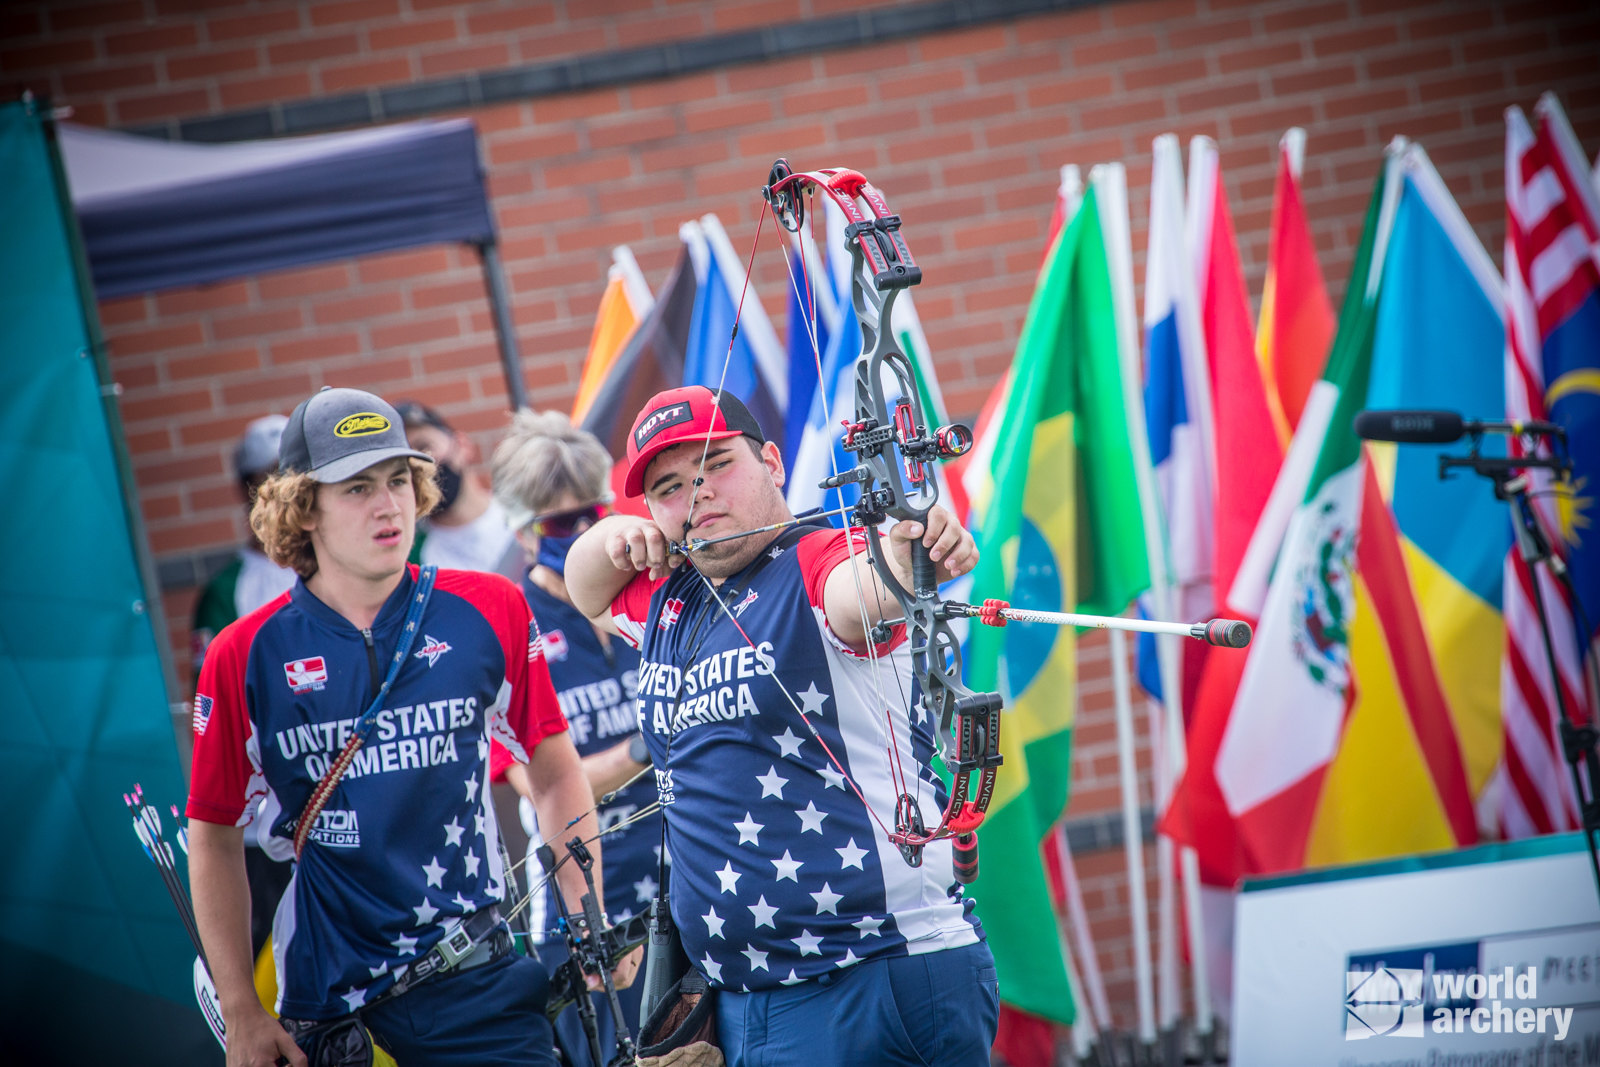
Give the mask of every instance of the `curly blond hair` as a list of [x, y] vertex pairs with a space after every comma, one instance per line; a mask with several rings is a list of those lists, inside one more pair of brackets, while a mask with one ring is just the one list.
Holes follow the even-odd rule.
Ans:
[[[315, 511], [318, 482], [308, 473], [279, 471], [269, 476], [256, 491], [249, 519], [250, 525], [268, 557], [275, 563], [292, 568], [304, 579], [310, 579], [318, 570], [310, 532], [303, 527]], [[411, 457], [408, 461], [417, 503], [416, 517], [420, 519], [431, 512], [441, 501], [441, 493], [434, 478], [434, 466]]]

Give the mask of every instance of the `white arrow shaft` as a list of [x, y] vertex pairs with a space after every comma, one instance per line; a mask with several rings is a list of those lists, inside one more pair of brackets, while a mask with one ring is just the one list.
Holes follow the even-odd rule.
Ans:
[[1056, 612], [1047, 612], [1007, 607], [1000, 612], [1001, 616], [1009, 620], [1021, 622], [1035, 622], [1059, 625], [1069, 625], [1091, 628], [1160, 634], [1169, 634], [1187, 637], [1196, 636], [1194, 624], [1188, 624], [1126, 618]]

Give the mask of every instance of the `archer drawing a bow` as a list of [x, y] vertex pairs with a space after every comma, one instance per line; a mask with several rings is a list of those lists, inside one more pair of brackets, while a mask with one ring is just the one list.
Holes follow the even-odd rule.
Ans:
[[[842, 168], [797, 173], [781, 158], [772, 167], [762, 195], [777, 225], [794, 234], [805, 225], [808, 201], [819, 193], [833, 199], [848, 221], [843, 234], [851, 257], [851, 307], [861, 329], [862, 351], [856, 365], [854, 411], [843, 422], [843, 448], [857, 463], [821, 481], [824, 491], [857, 484], [861, 493], [855, 505], [714, 538], [674, 541], [670, 551], [689, 557], [711, 544], [779, 529], [820, 515], [848, 514], [851, 525], [866, 528], [865, 549], [874, 574], [901, 608], [901, 619], [879, 621], [869, 634], [869, 655], [890, 638], [890, 625], [905, 625], [915, 696], [904, 715], [931, 716], [939, 755], [951, 777], [946, 804], [930, 830], [909, 788], [898, 750], [891, 753], [891, 774], [899, 791], [891, 830], [823, 741], [824, 751], [910, 866], [920, 866], [924, 847], [937, 840], [952, 839], [955, 876], [961, 883], [972, 883], [978, 872], [977, 830], [985, 818], [1000, 766], [1001, 694], [971, 691], [963, 681], [961, 644], [950, 620], [971, 617], [986, 625], [1003, 626], [1012, 621], [1118, 629], [1189, 636], [1222, 647], [1244, 648], [1252, 637], [1247, 623], [1225, 620], [1186, 624], [1015, 609], [1003, 600], [986, 600], [980, 607], [941, 598], [936, 564], [920, 540], [910, 542], [912, 588], [901, 585], [876, 531], [888, 520], [925, 524], [940, 495], [935, 463], [963, 455], [973, 447], [973, 431], [963, 424], [930, 425], [911, 360], [897, 347], [890, 324], [898, 294], [923, 278], [903, 235], [901, 218], [890, 210], [881, 192], [860, 173]], [[882, 699], [886, 719], [898, 712]], [[846, 539], [853, 557], [857, 549], [854, 537]], [[784, 691], [798, 712], [800, 703]]]

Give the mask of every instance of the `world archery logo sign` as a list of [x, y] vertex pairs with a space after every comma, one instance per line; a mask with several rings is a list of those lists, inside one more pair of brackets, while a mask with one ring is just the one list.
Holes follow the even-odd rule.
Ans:
[[427, 659], [430, 668], [434, 666], [440, 656], [452, 650], [449, 644], [425, 634], [423, 647], [413, 654], [414, 658], [421, 659]]
[[287, 662], [284, 666], [288, 683], [293, 692], [320, 691], [325, 687], [328, 677], [324, 658], [319, 656]]
[[1302, 558], [1295, 579], [1295, 605], [1290, 609], [1291, 645], [1295, 656], [1315, 684], [1342, 696], [1348, 691], [1350, 680], [1349, 627], [1355, 613], [1354, 574], [1356, 542], [1356, 524], [1335, 499], [1318, 504], [1310, 543], [1315, 547], [1308, 558]]
[[1345, 999], [1346, 1041], [1386, 1036], [1423, 1038], [1424, 1034], [1423, 1003], [1424, 970], [1381, 967], [1371, 971], [1347, 971], [1347, 991]]

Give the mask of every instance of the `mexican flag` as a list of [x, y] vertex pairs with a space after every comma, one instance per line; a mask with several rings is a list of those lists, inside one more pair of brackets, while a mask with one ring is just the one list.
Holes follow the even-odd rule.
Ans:
[[[1150, 584], [1130, 428], [1143, 432], [1136, 387], [1129, 389], [1127, 352], [1138, 352], [1131, 291], [1131, 252], [1123, 168], [1114, 164], [1093, 169], [1090, 184], [1051, 245], [1033, 295], [990, 450], [968, 481], [980, 491], [972, 502], [983, 556], [974, 578], [972, 600], [996, 597], [1033, 610], [1119, 613]], [[998, 966], [1002, 1000], [1032, 1014], [1070, 1024], [1074, 1010], [1039, 846], [1067, 807], [1075, 688], [1075, 633], [1071, 628], [1013, 623], [1002, 629], [973, 626], [966, 658], [967, 681], [975, 689], [1001, 691], [1007, 702], [1001, 741], [1005, 759], [983, 831], [980, 876], [972, 889]]]
[[[1492, 738], [1495, 649], [1502, 631], [1495, 592], [1506, 542], [1504, 513], [1484, 488], [1467, 479], [1440, 482], [1433, 451], [1361, 444], [1351, 419], [1361, 408], [1439, 408], [1496, 414], [1503, 409], [1499, 277], [1421, 148], [1396, 139], [1374, 191], [1325, 377], [1312, 387], [1280, 484], [1304, 478], [1261, 609], [1260, 625], [1215, 757], [1215, 779], [1256, 871], [1272, 871], [1471, 844], [1477, 839], [1473, 799], [1494, 760], [1479, 741]], [[1196, 732], [1190, 755], [1206, 741]]]

